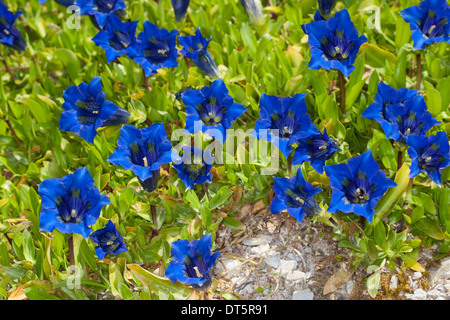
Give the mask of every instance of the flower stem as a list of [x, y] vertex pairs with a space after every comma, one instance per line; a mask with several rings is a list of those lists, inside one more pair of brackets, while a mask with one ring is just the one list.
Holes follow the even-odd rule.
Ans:
[[345, 111], [346, 97], [345, 78], [344, 74], [340, 70], [338, 71], [339, 75], [340, 94], [341, 97], [340, 102], [340, 108], [342, 113], [346, 112]]
[[420, 52], [416, 54], [416, 66], [417, 70], [416, 81], [416, 89], [419, 90], [420, 90], [422, 74], [422, 67], [421, 54]]
[[290, 178], [292, 175], [292, 165], [293, 157], [293, 153], [291, 152], [288, 157], [287, 160], [287, 162], [288, 174]]
[[157, 219], [156, 210], [156, 206], [152, 204], [150, 205], [151, 213], [152, 221], [155, 226], [157, 225]]
[[69, 256], [70, 265], [73, 266], [75, 266], [75, 260], [73, 244], [73, 235], [70, 235], [69, 239], [68, 237]]
[[398, 149], [397, 165], [397, 171], [400, 170], [401, 166], [402, 166], [403, 154], [402, 150], [400, 149]]
[[4, 65], [6, 70], [9, 74], [11, 78], [11, 81], [12, 79], [14, 83], [16, 80], [16, 79], [9, 66], [4, 56], [0, 54], [0, 55], [2, 62]]
[[208, 200], [209, 201], [208, 193], [207, 190], [206, 183], [204, 183], [203, 185], [202, 183], [202, 188], [206, 197]]

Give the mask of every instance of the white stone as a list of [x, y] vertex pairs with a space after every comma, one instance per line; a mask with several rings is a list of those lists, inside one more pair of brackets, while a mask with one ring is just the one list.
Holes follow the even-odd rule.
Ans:
[[231, 270], [224, 275], [229, 278], [230, 278], [239, 274], [241, 270], [242, 265], [241, 267], [239, 260], [230, 259], [226, 259], [228, 260], [223, 259], [223, 260], [218, 261], [215, 266], [217, 273], [220, 274], [229, 270]]
[[264, 258], [263, 260], [266, 264], [275, 269], [278, 269], [280, 265], [280, 253], [276, 252], [276, 253]]
[[420, 272], [414, 272], [413, 277], [413, 279], [420, 279], [422, 277], [422, 273]]
[[256, 246], [251, 248], [251, 252], [255, 255], [261, 254], [269, 250], [270, 250], [270, 246], [267, 244], [261, 244], [263, 245]]
[[398, 285], [398, 280], [397, 276], [393, 275], [390, 280], [389, 288], [393, 291], [397, 289]]
[[443, 295], [440, 291], [436, 289], [432, 289], [427, 292], [427, 297], [429, 297], [435, 299], [440, 296], [444, 296]]
[[417, 289], [416, 291], [415, 289], [413, 296], [413, 300], [426, 300], [427, 296], [427, 292], [426, 292], [422, 289]]
[[314, 296], [314, 293], [309, 289], [304, 289], [306, 290], [302, 290], [296, 291], [293, 293], [292, 300], [313, 300]]
[[281, 275], [285, 275], [293, 271], [297, 268], [297, 261], [293, 260], [281, 260], [280, 263], [280, 273]]

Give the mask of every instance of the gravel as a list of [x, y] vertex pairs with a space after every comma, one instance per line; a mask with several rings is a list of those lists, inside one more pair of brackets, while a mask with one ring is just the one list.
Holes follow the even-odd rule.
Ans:
[[[362, 264], [349, 276], [343, 277], [342, 282], [335, 278], [342, 272], [342, 266], [347, 266], [347, 270], [351, 269], [351, 262], [354, 258], [348, 248], [338, 248], [338, 241], [331, 238], [331, 228], [320, 223], [314, 224], [307, 218], [300, 224], [288, 214], [272, 215], [266, 208], [254, 213], [250, 212], [239, 218], [247, 226], [245, 230], [234, 230], [224, 227], [220, 227], [216, 238], [218, 249], [222, 254], [215, 268], [215, 278], [221, 282], [221, 289], [245, 300], [347, 300], [352, 299], [363, 300], [372, 299], [365, 288], [366, 273]], [[444, 259], [439, 263], [434, 261], [434, 256], [439, 248], [436, 246], [427, 248], [420, 248], [418, 261], [425, 268], [426, 272], [417, 272], [399, 265], [393, 272], [385, 267], [382, 273], [385, 278], [386, 285], [381, 285], [375, 299], [438, 300], [450, 300], [450, 258]], [[334, 284], [330, 290], [330, 283]]]

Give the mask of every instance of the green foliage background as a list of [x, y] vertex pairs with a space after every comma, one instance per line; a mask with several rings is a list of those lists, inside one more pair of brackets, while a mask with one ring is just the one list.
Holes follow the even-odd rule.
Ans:
[[[28, 43], [27, 51], [21, 55], [2, 46], [0, 52], [13, 71], [14, 78], [3, 68], [0, 75], [0, 199], [0, 296], [4, 299], [12, 296], [33, 299], [91, 299], [120, 297], [124, 299], [184, 299], [192, 292], [188, 287], [170, 282], [152, 271], [158, 268], [161, 272], [170, 260], [170, 242], [179, 239], [196, 239], [206, 232], [214, 234], [221, 224], [241, 232], [246, 227], [234, 217], [243, 203], [262, 200], [267, 204], [273, 177], [258, 174], [267, 163], [216, 166], [214, 182], [208, 187], [209, 198], [200, 190], [187, 192], [171, 166], [164, 167], [158, 191], [150, 195], [143, 192], [133, 174], [105, 161], [115, 148], [120, 126], [102, 128], [92, 145], [72, 133], [57, 130], [63, 101], [62, 94], [67, 87], [101, 76], [106, 99], [130, 111], [133, 125], [146, 127], [146, 120], [164, 123], [169, 134], [177, 128], [184, 128], [185, 117], [184, 106], [174, 95], [185, 86], [200, 88], [211, 83], [195, 65], [180, 56], [178, 69], [164, 69], [148, 79], [147, 90], [141, 68], [127, 57], [119, 57], [119, 63], [107, 64], [104, 51], [91, 40], [98, 32], [87, 17], [82, 17], [80, 29], [69, 29], [67, 22], [73, 14], [51, 0], [40, 6], [37, 0], [6, 1], [11, 10], [24, 12], [16, 24]], [[180, 30], [180, 35], [192, 35], [199, 26], [205, 37], [212, 36], [210, 50], [234, 99], [249, 109], [232, 128], [252, 129], [259, 116], [259, 101], [261, 94], [290, 96], [296, 93], [308, 93], [306, 100], [308, 112], [316, 125], [338, 139], [342, 149], [327, 164], [340, 163], [371, 148], [380, 167], [400, 185], [388, 192], [377, 207], [374, 223], [366, 223], [356, 215], [324, 213], [313, 221], [332, 226], [334, 239], [353, 251], [355, 268], [363, 262], [367, 272], [367, 290], [375, 297], [379, 284], [381, 267], [387, 266], [392, 269], [401, 264], [419, 271], [423, 269], [416, 261], [422, 246], [441, 245], [436, 260], [447, 255], [450, 248], [449, 168], [442, 171], [443, 185], [438, 188], [423, 173], [416, 178], [413, 186], [408, 186], [409, 158], [405, 155], [403, 168], [397, 173], [397, 147], [388, 142], [379, 124], [359, 116], [373, 100], [380, 80], [396, 88], [413, 88], [416, 83], [415, 54], [412, 50], [411, 31], [399, 14], [400, 10], [419, 3], [415, 0], [386, 1], [382, 0], [365, 1], [347, 0], [338, 2], [336, 10], [347, 8], [357, 29], [368, 38], [368, 44], [362, 47], [346, 86], [346, 106], [341, 112], [336, 72], [308, 70], [310, 50], [300, 25], [311, 21], [316, 8], [316, 0], [271, 0], [264, 10], [267, 15], [267, 28], [260, 31], [252, 25], [238, 0], [192, 0], [186, 22], [176, 23], [170, 0], [151, 1], [127, 0], [127, 20], [140, 20], [137, 33], [143, 30], [143, 21], [148, 20], [161, 27]], [[51, 234], [39, 231], [40, 198], [37, 193], [37, 185], [45, 179], [62, 177], [83, 166], [87, 167], [100, 190], [109, 196], [111, 204], [103, 209], [101, 217], [92, 229], [100, 229], [112, 218], [128, 245], [129, 251], [99, 264], [91, 242], [75, 235], [75, 252], [81, 278], [81, 288], [73, 288], [68, 275], [67, 236], [57, 231]], [[433, 128], [428, 134], [450, 130], [448, 119], [450, 100], [450, 44], [442, 43], [428, 47], [424, 54], [422, 88], [430, 113], [443, 123]], [[320, 185], [325, 190], [317, 197], [325, 210], [331, 194], [327, 177], [318, 175], [307, 163], [303, 168], [309, 182]], [[151, 204], [156, 204], [159, 219], [156, 227], [149, 214]], [[372, 28], [376, 11], [367, 8], [380, 9], [380, 29]], [[279, 176], [287, 176], [286, 161], [283, 157]], [[159, 228], [159, 235], [152, 237], [152, 227]], [[235, 298], [231, 293], [226, 298]]]

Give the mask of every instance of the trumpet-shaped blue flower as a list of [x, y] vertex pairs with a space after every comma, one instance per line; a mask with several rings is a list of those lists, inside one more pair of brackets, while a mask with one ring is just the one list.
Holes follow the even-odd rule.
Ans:
[[304, 26], [309, 36], [309, 45], [311, 48], [311, 59], [309, 65], [310, 70], [318, 70], [320, 67], [326, 70], [335, 69], [340, 70], [345, 76], [349, 76], [353, 72], [355, 59], [361, 45], [367, 41], [366, 36], [359, 36], [358, 31], [354, 26], [347, 10], [343, 9], [327, 20], [323, 20], [309, 23]]
[[169, 163], [177, 159], [177, 154], [172, 150], [172, 144], [167, 138], [163, 123], [157, 123], [145, 128], [139, 129], [131, 125], [126, 125], [121, 128], [119, 138], [117, 144], [119, 144], [107, 160], [117, 166], [121, 166], [127, 170], [131, 170], [138, 178], [141, 184], [146, 191], [151, 192], [155, 190], [157, 186], [159, 171], [161, 165]]
[[172, 0], [172, 4], [174, 9], [176, 21], [179, 22], [183, 20], [184, 20], [188, 8], [190, 3], [190, 0]]
[[0, 43], [5, 45], [15, 50], [21, 51], [25, 50], [27, 45], [23, 37], [20, 32], [14, 24], [17, 18], [23, 13], [19, 11], [13, 14], [4, 3], [0, 1]]
[[96, 230], [90, 236], [91, 240], [98, 245], [95, 249], [97, 255], [100, 260], [109, 254], [117, 255], [128, 250], [123, 240], [123, 238], [118, 231], [110, 219], [107, 224], [104, 228]]
[[94, 186], [94, 180], [86, 168], [79, 168], [72, 174], [65, 176], [60, 179], [52, 179], [44, 180], [39, 186], [38, 192], [41, 197], [41, 208], [39, 226], [42, 231], [52, 232], [55, 228], [62, 232], [67, 234], [76, 233], [81, 235], [86, 239], [92, 231], [89, 226], [95, 224], [103, 207], [110, 203], [107, 195], [101, 195], [97, 187]]
[[426, 172], [431, 179], [438, 185], [442, 184], [441, 175], [441, 169], [448, 167], [450, 164], [450, 160], [449, 143], [446, 132], [439, 132], [435, 135], [429, 136], [420, 135], [422, 136], [409, 136], [406, 138], [406, 142], [409, 147], [408, 150], [408, 154], [412, 161], [410, 169], [411, 169], [409, 177], [413, 178], [421, 172]]
[[[75, 0], [56, 0], [54, 1], [61, 5], [68, 7], [75, 4]], [[39, 0], [39, 4], [42, 4], [46, 2], [48, 0]]]
[[210, 53], [208, 49], [209, 42], [211, 41], [211, 36], [208, 40], [202, 36], [200, 28], [198, 28], [194, 36], [189, 36], [179, 37], [179, 42], [182, 47], [181, 53], [185, 56], [193, 60], [199, 69], [203, 71], [206, 75], [214, 79], [220, 78], [220, 74], [219, 70]]
[[177, 57], [178, 53], [176, 46], [176, 41], [178, 30], [169, 31], [163, 28], [160, 29], [155, 25], [147, 21], [144, 24], [144, 31], [138, 35], [138, 40], [136, 49], [137, 55], [133, 60], [142, 67], [147, 77], [157, 73], [157, 70], [161, 68], [167, 68], [178, 67]]
[[301, 223], [305, 215], [315, 215], [319, 214], [321, 210], [313, 198], [315, 194], [320, 193], [322, 189], [313, 187], [311, 183], [305, 181], [301, 169], [298, 169], [296, 176], [289, 178], [274, 177], [274, 189], [275, 196], [272, 201], [270, 208], [270, 211], [274, 214], [278, 214], [282, 211], [287, 210], [288, 213], [294, 217]]
[[384, 121], [381, 125], [387, 137], [404, 144], [406, 136], [413, 135], [417, 136], [420, 135], [424, 135], [429, 129], [435, 125], [440, 124], [440, 122], [433, 118], [429, 111], [422, 95], [416, 95], [416, 96], [402, 104], [388, 105], [387, 110], [388, 121]]
[[334, 212], [341, 211], [347, 213], [353, 213], [363, 216], [370, 222], [372, 222], [375, 207], [379, 200], [388, 189], [396, 186], [398, 184], [387, 178], [385, 173], [380, 169], [372, 154], [370, 149], [359, 156], [349, 159], [347, 163], [327, 166], [324, 167], [326, 173], [330, 178], [330, 183], [332, 190], [331, 200], [328, 212]]
[[213, 81], [210, 87], [204, 87], [200, 90], [188, 90], [182, 94], [182, 98], [183, 102], [186, 106], [186, 130], [192, 134], [196, 134], [199, 130], [218, 140], [223, 144], [226, 138], [226, 130], [230, 128], [236, 119], [247, 110], [241, 103], [235, 103], [224, 83], [221, 79]]
[[378, 91], [375, 97], [374, 103], [370, 104], [367, 109], [360, 115], [368, 119], [375, 120], [380, 124], [385, 121], [390, 122], [389, 117], [387, 114], [387, 107], [391, 105], [404, 104], [407, 100], [411, 100], [413, 98], [418, 94], [418, 90], [409, 90], [405, 88], [395, 89], [388, 85], [380, 82], [378, 86]]
[[102, 47], [105, 51], [106, 56], [109, 63], [117, 59], [116, 58], [125, 54], [132, 58], [136, 56], [136, 39], [135, 34], [138, 21], [130, 22], [122, 22], [117, 16], [113, 15], [107, 19], [107, 21], [103, 30], [100, 30], [98, 34], [92, 39], [96, 45]]
[[307, 94], [296, 94], [292, 97], [288, 97], [270, 96], [263, 93], [261, 97], [259, 105], [260, 109], [260, 116], [255, 125], [254, 135], [259, 139], [263, 139], [274, 144], [284, 155], [287, 159], [292, 150], [292, 145], [300, 139], [304, 138], [312, 134], [316, 134], [320, 133], [312, 123], [306, 107], [304, 99]]
[[99, 29], [103, 29], [109, 17], [116, 14], [122, 14], [122, 12], [126, 7], [124, 0], [76, 0], [76, 4], [80, 9], [80, 15], [89, 15], [95, 26]]
[[212, 268], [216, 260], [221, 255], [218, 251], [211, 255], [212, 242], [210, 234], [206, 234], [199, 240], [194, 240], [191, 242], [187, 240], [180, 240], [176, 241], [171, 244], [171, 255], [173, 258], [167, 267], [164, 275], [174, 283], [178, 281], [192, 286], [198, 290], [207, 290], [210, 286], [212, 282]]
[[115, 105], [112, 102], [105, 100], [105, 94], [102, 90], [101, 81], [101, 77], [95, 77], [89, 84], [83, 83], [77, 86], [72, 86], [66, 89], [63, 94], [64, 100], [63, 108], [64, 112], [60, 116], [59, 129], [63, 131], [70, 131], [75, 133], [92, 144], [97, 133], [97, 129], [101, 127], [114, 125], [128, 122], [130, 115], [126, 110]]
[[335, 5], [336, 1], [337, 0], [318, 0], [318, 4], [320, 15], [325, 18], [329, 17], [331, 14]]
[[182, 147], [182, 154], [180, 163], [173, 164], [174, 169], [177, 171], [178, 175], [185, 185], [187, 190], [193, 190], [196, 184], [210, 183], [213, 176], [211, 172], [213, 158], [210, 152], [206, 150], [204, 151], [195, 147], [187, 146]]
[[413, 47], [414, 50], [421, 50], [434, 43], [445, 42], [450, 42], [450, 8], [446, 0], [424, 0], [418, 6], [413, 6], [401, 11], [400, 13], [404, 20], [410, 24], [414, 44]]
[[241, 3], [248, 15], [250, 20], [254, 25], [258, 25], [264, 23], [264, 17], [262, 7], [261, 0], [240, 0]]
[[334, 139], [330, 138], [327, 133], [325, 128], [323, 135], [322, 133], [312, 134], [305, 138], [297, 140], [298, 145], [295, 151], [293, 159], [293, 165], [301, 164], [306, 161], [306, 162], [310, 162], [311, 166], [319, 173], [322, 174], [325, 161], [329, 159], [333, 156], [335, 152], [340, 150], [338, 142]]

